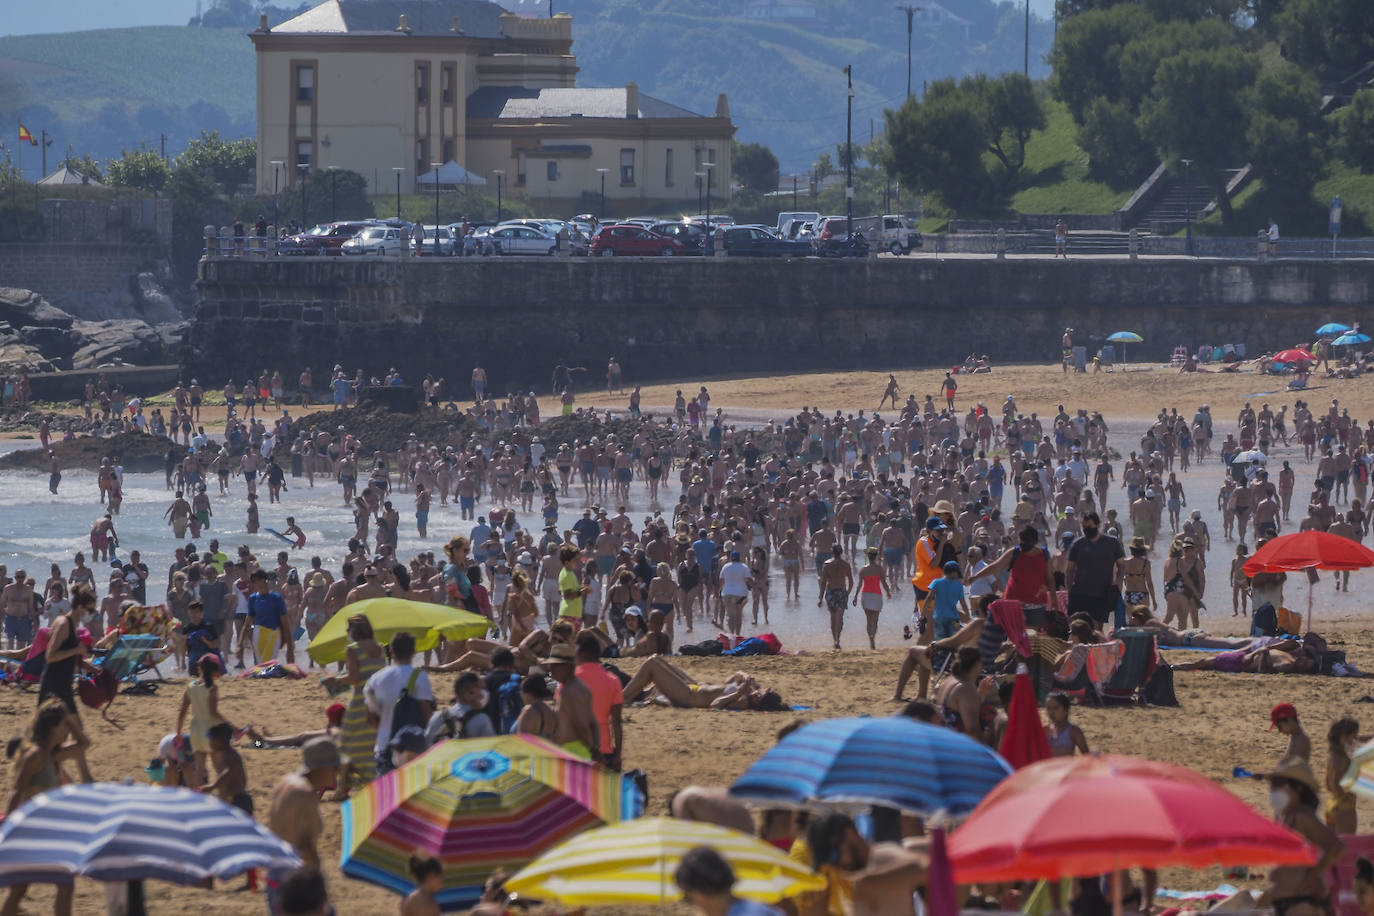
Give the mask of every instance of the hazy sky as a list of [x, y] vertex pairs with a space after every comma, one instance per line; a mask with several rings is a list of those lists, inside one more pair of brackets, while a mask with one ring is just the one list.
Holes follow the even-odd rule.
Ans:
[[[196, 0], [63, 0], [53, 3], [28, 3], [21, 0], [5, 0], [0, 5], [0, 35], [58, 32], [143, 25], [181, 25], [195, 14]], [[1031, 9], [1048, 17], [1054, 0], [1031, 0]]]

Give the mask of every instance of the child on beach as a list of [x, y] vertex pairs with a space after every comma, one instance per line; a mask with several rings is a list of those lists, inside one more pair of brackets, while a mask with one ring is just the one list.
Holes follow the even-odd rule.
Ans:
[[258, 533], [260, 523], [256, 495], [252, 493], [248, 494], [247, 522], [246, 529], [248, 533], [253, 534]]
[[1250, 592], [1250, 578], [1243, 572], [1243, 567], [1248, 558], [1248, 549], [1244, 543], [1237, 544], [1236, 555], [1231, 564], [1230, 577], [1233, 594], [1233, 616], [1248, 616], [1248, 603]]

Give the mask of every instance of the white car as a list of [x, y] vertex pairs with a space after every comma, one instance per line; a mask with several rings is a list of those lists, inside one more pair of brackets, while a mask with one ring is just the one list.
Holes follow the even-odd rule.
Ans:
[[403, 237], [400, 228], [384, 226], [370, 226], [363, 229], [354, 237], [343, 243], [340, 250], [345, 255], [400, 255], [404, 244], [410, 243], [409, 236]]
[[491, 230], [486, 237], [487, 243], [491, 245], [493, 253], [500, 255], [556, 255], [558, 243], [556, 236], [543, 230], [526, 225], [501, 225]]
[[[443, 256], [453, 256], [455, 252], [455, 236], [448, 226], [439, 226], [438, 230], [438, 255]], [[432, 225], [423, 225], [424, 244], [420, 252], [421, 256], [433, 256], [435, 252], [435, 235], [436, 227]]]

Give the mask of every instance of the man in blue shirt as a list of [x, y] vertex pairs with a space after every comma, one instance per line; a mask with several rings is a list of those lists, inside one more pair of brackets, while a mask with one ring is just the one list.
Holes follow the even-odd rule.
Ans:
[[485, 546], [486, 542], [491, 538], [492, 529], [485, 516], [479, 516], [476, 523], [470, 530], [469, 538], [472, 548], [472, 558], [475, 563], [480, 564], [485, 562], [487, 556]]
[[922, 612], [929, 614], [930, 607], [933, 602], [934, 638], [938, 640], [952, 637], [958, 629], [961, 618], [966, 620], [971, 617], [965, 595], [964, 587], [960, 579], [960, 567], [957, 561], [948, 561], [943, 566], [944, 576], [933, 581]]
[[248, 599], [250, 621], [256, 629], [254, 643], [259, 664], [274, 659], [279, 642], [285, 641], [287, 663], [295, 663], [294, 640], [291, 635], [283, 632], [287, 622], [288, 613], [285, 601], [280, 593], [269, 589], [268, 573], [261, 568], [252, 573], [250, 580], [253, 590]]
[[592, 517], [590, 509], [584, 509], [582, 518], [571, 527], [578, 540], [578, 547], [585, 550], [591, 546], [600, 532], [600, 528]]

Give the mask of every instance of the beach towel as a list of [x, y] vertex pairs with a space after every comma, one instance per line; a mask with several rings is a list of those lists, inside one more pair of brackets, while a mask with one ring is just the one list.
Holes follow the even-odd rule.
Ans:
[[989, 616], [1006, 632], [1008, 638], [1015, 646], [1018, 653], [1025, 658], [1030, 658], [1034, 653], [1030, 640], [1025, 631], [1025, 620], [1020, 601], [1008, 599], [1000, 599], [990, 603], [988, 607]]
[[1086, 661], [1089, 679], [1099, 688], [1111, 680], [1125, 654], [1125, 644], [1117, 639], [1106, 643], [1088, 646], [1087, 660]]

